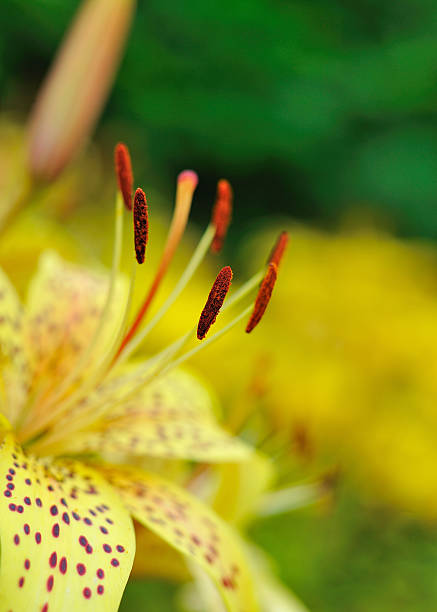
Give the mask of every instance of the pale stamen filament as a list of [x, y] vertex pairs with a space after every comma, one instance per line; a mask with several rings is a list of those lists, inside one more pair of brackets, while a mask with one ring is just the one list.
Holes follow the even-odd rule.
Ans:
[[49, 398], [44, 407], [45, 409], [50, 407], [67, 392], [69, 388], [81, 375], [86, 367], [91, 356], [100, 341], [105, 326], [108, 321], [116, 286], [120, 265], [123, 237], [123, 232], [124, 206], [122, 196], [118, 190], [116, 198], [115, 211], [114, 246], [111, 271], [106, 299], [99, 321], [90, 342], [70, 372], [58, 387], [54, 395]]
[[175, 207], [166, 242], [159, 266], [151, 286], [130, 328], [122, 342], [118, 351], [114, 359], [115, 362], [136, 333], [143, 320], [163, 279], [182, 237], [184, 233], [191, 207], [194, 191], [197, 185], [197, 175], [191, 171], [184, 171], [178, 176]]
[[[69, 416], [69, 422], [62, 428], [62, 432], [50, 433], [36, 443], [39, 449], [47, 447], [56, 440], [64, 439], [66, 435], [70, 435], [76, 431], [80, 431], [94, 424], [110, 410], [134, 396], [152, 380], [154, 381], [187, 360], [202, 349], [207, 347], [234, 327], [252, 311], [252, 303], [220, 330], [176, 359], [172, 360], [190, 338], [195, 338], [197, 327], [192, 329], [141, 366], [133, 373], [125, 376], [121, 381], [121, 386], [127, 385], [131, 387], [128, 392], [123, 394], [114, 400], [103, 399], [99, 396], [96, 402], [90, 404], [73, 417]], [[250, 293], [259, 282], [263, 275], [262, 270], [250, 279], [226, 301], [222, 308], [222, 312], [236, 304]], [[63, 412], [71, 408], [70, 402], [64, 407]], [[57, 413], [56, 420], [61, 416]], [[37, 429], [41, 431], [41, 426]]]
[[140, 333], [139, 333], [125, 346], [118, 359], [119, 364], [124, 362], [138, 347], [165, 315], [185, 288], [201, 264], [211, 245], [215, 232], [214, 226], [210, 224], [204, 233], [192, 257], [172, 292], [156, 314]]

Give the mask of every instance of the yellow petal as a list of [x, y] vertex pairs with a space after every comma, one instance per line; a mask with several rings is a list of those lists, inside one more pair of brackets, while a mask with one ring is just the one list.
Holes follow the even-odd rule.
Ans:
[[[109, 417], [98, 425], [100, 429], [75, 436], [63, 443], [62, 448], [73, 452], [96, 451], [112, 460], [122, 458], [127, 455], [145, 455], [166, 458], [182, 458], [200, 461], [239, 461], [247, 458], [252, 452], [249, 447], [220, 428], [214, 420], [211, 399], [204, 387], [192, 376], [185, 372], [174, 372], [169, 375], [150, 384], [136, 394], [134, 398], [122, 403], [109, 413]], [[116, 379], [108, 383], [108, 389], [114, 389], [117, 384]], [[96, 391], [94, 396], [104, 392], [103, 388]], [[115, 391], [111, 391], [110, 398], [114, 399]], [[49, 452], [57, 450], [54, 446]]]
[[137, 523], [135, 524], [136, 542], [137, 550], [132, 571], [132, 575], [136, 577], [151, 577], [169, 580], [175, 582], [184, 582], [190, 579], [190, 575], [183, 557], [178, 551], [168, 545], [164, 540], [148, 529]]
[[25, 348], [23, 334], [23, 310], [15, 290], [4, 273], [0, 269], [0, 361], [1, 369], [0, 386], [2, 411], [10, 420], [14, 420], [27, 395], [27, 388], [30, 376], [28, 356]]
[[75, 440], [63, 442], [63, 448], [76, 451], [95, 451], [101, 454], [122, 457], [128, 455], [151, 456], [166, 458], [182, 458], [197, 461], [215, 462], [220, 461], [237, 461], [244, 460], [252, 453], [251, 448], [229, 434], [217, 426], [210, 424], [180, 421], [154, 422], [144, 417], [128, 417], [115, 420], [103, 430], [83, 435]]
[[135, 552], [135, 537], [131, 519], [111, 486], [94, 470], [75, 462], [45, 462], [28, 456], [15, 444], [11, 434], [7, 434], [0, 449], [0, 476], [3, 480], [3, 487], [0, 492], [1, 527], [0, 610], [75, 610], [106, 611], [117, 610], [132, 564]]
[[[189, 421], [195, 421], [214, 422], [214, 409], [212, 395], [206, 387], [198, 378], [184, 370], [176, 370], [152, 382], [142, 389], [132, 398], [111, 410], [110, 414], [111, 418], [130, 416], [145, 416], [154, 421], [167, 421], [171, 419]], [[130, 371], [136, 371], [130, 366]], [[116, 379], [111, 384], [115, 383]]]
[[217, 490], [212, 504], [216, 512], [227, 521], [240, 525], [253, 517], [261, 503], [264, 495], [274, 480], [274, 468], [270, 459], [259, 453], [253, 453], [247, 461], [234, 464], [226, 464], [217, 466], [216, 470], [219, 478]]
[[136, 520], [153, 531], [175, 548], [203, 568], [214, 582], [228, 609], [233, 612], [255, 612], [258, 608], [255, 598], [252, 579], [238, 535], [206, 506], [187, 492], [155, 475], [139, 469], [131, 468], [109, 468], [105, 471], [107, 479], [118, 489], [121, 497]]
[[[105, 276], [65, 262], [52, 252], [47, 252], [41, 257], [38, 271], [31, 284], [29, 290], [26, 326], [35, 376], [41, 379], [43, 375], [52, 385], [69, 373], [92, 338], [104, 305], [108, 289], [108, 280]], [[118, 284], [110, 315], [101, 340], [90, 360], [94, 361], [105, 352], [111, 341], [116, 327], [121, 320], [124, 302], [125, 286], [121, 279]]]

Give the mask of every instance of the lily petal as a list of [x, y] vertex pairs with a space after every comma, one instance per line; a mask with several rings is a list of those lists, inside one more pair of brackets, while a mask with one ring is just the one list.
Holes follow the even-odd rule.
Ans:
[[172, 547], [166, 542], [149, 529], [135, 522], [136, 544], [137, 550], [131, 575], [137, 577], [158, 578], [176, 582], [185, 582], [191, 579], [191, 575], [187, 568], [183, 555]]
[[[93, 273], [86, 269], [65, 262], [53, 252], [45, 252], [41, 258], [38, 271], [30, 286], [28, 301], [27, 323], [26, 328], [29, 339], [35, 373], [40, 379], [42, 374], [54, 383], [70, 372], [92, 338], [102, 313], [108, 289], [108, 278], [104, 275]], [[96, 347], [96, 354], [102, 355], [114, 336], [115, 330], [122, 319], [124, 302], [123, 297], [125, 290], [124, 283], [120, 280], [107, 323], [102, 331], [102, 337]], [[90, 363], [95, 355], [90, 355]]]
[[[76, 452], [97, 452], [103, 456], [120, 459], [127, 455], [150, 456], [172, 459], [179, 458], [196, 461], [219, 462], [228, 462], [245, 460], [250, 456], [252, 449], [214, 424], [188, 422], [181, 420], [155, 422], [141, 416], [116, 419], [107, 424], [104, 429], [76, 436], [70, 441], [66, 440], [61, 442], [63, 449]], [[50, 451], [56, 449], [50, 446]]]
[[191, 496], [187, 492], [155, 475], [136, 468], [117, 468], [112, 466], [105, 469], [104, 473], [111, 484], [118, 489], [122, 500], [135, 519], [153, 531], [175, 548], [206, 571], [217, 587], [228, 610], [234, 612], [254, 612], [258, 609], [254, 593], [254, 586], [241, 543], [236, 533], [199, 500]]
[[[148, 385], [133, 397], [111, 410], [106, 418], [97, 423], [93, 431], [87, 431], [61, 442], [62, 448], [74, 452], [98, 452], [112, 461], [122, 459], [127, 455], [139, 456], [143, 455], [165, 458], [181, 458], [200, 461], [217, 462], [241, 461], [249, 457], [252, 452], [251, 448], [219, 427], [215, 422], [211, 397], [204, 387], [194, 376], [182, 371], [176, 371]], [[108, 389], [114, 388], [118, 382], [116, 378], [108, 384]], [[54, 446], [47, 449], [52, 453], [61, 449]], [[114, 392], [109, 396], [114, 399]]]
[[275, 477], [274, 466], [269, 457], [255, 451], [246, 462], [222, 464], [215, 467], [218, 478], [218, 484], [211, 504], [216, 512], [225, 520], [241, 527], [253, 518], [254, 514], [260, 506]]
[[9, 420], [14, 420], [27, 395], [27, 388], [30, 380], [29, 361], [23, 337], [23, 310], [19, 299], [7, 276], [0, 269], [0, 349], [1, 379], [0, 386], [2, 407], [1, 411]]
[[109, 611], [117, 609], [132, 566], [135, 550], [135, 540], [132, 522], [116, 493], [100, 475], [93, 470], [76, 462], [45, 462], [26, 455], [8, 432], [3, 441], [0, 451], [0, 475], [4, 488], [0, 493], [1, 527], [0, 610], [76, 610]]

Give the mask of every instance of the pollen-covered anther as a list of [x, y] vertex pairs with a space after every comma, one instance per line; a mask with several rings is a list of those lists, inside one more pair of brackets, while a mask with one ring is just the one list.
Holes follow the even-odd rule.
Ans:
[[218, 183], [216, 200], [212, 214], [212, 223], [215, 227], [215, 233], [211, 247], [212, 252], [218, 253], [222, 249], [229, 225], [231, 220], [232, 212], [233, 192], [230, 183], [225, 179], [221, 179]]
[[268, 263], [274, 263], [278, 268], [281, 261], [288, 243], [289, 239], [288, 232], [282, 231], [279, 236], [269, 256]]
[[252, 314], [246, 327], [246, 333], [250, 333], [258, 324], [261, 320], [265, 312], [271, 297], [272, 293], [277, 277], [277, 266], [275, 262], [270, 262], [267, 271], [262, 282], [257, 296]]
[[115, 168], [119, 189], [122, 195], [125, 206], [130, 212], [132, 209], [133, 177], [131, 161], [129, 151], [126, 145], [122, 143], [118, 143], [115, 148], [114, 154]]
[[231, 285], [233, 274], [230, 266], [225, 266], [218, 274], [209, 294], [206, 304], [202, 311], [199, 321], [197, 331], [197, 337], [200, 341], [205, 337], [211, 327], [214, 323]]
[[136, 258], [139, 264], [143, 263], [145, 259], [145, 251], [148, 239], [148, 208], [145, 194], [142, 189], [138, 188], [135, 193], [134, 200], [134, 211], [133, 215], [134, 225], [134, 235]]

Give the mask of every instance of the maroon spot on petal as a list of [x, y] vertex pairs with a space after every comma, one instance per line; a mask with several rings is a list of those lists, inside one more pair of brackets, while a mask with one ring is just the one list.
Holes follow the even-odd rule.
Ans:
[[11, 475], [15, 475], [16, 472], [15, 471], [13, 468], [9, 468], [9, 472]]
[[40, 532], [36, 532], [35, 537], [36, 543], [39, 544], [41, 543], [41, 538], [42, 540], [41, 534]]
[[19, 545], [20, 541], [20, 539], [17, 533], [16, 535], [15, 533], [14, 537], [14, 541], [15, 545]]
[[105, 527], [104, 526], [100, 526], [100, 531], [104, 534], [108, 534], [108, 529]]
[[67, 524], [70, 524], [70, 519], [68, 513], [64, 512], [62, 516], [63, 521]]
[[87, 587], [86, 586], [83, 590], [83, 594], [86, 599], [89, 599], [91, 596], [91, 590]]
[[31, 534], [30, 533], [30, 528], [29, 524], [26, 523], [23, 527], [24, 533], [27, 535]]
[[59, 538], [60, 531], [60, 527], [58, 523], [57, 523], [53, 525], [52, 532], [53, 537], [57, 538], [58, 536]]
[[28, 570], [30, 569], [30, 566], [31, 564], [29, 559], [25, 559], [24, 564], [25, 569]]
[[113, 567], [117, 567], [119, 566], [119, 562], [116, 558], [112, 558], [111, 563], [111, 564]]
[[28, 478], [25, 479], [25, 484], [29, 486], [32, 484], [30, 479]]
[[49, 563], [52, 568], [55, 568], [57, 564], [57, 553], [55, 552], [53, 552], [50, 557], [49, 559]]
[[23, 514], [24, 509], [25, 508], [21, 505], [18, 505], [17, 508], [17, 512], [21, 514], [22, 512]]
[[13, 483], [9, 482], [7, 485], [7, 487], [9, 490], [13, 490], [15, 489], [15, 485]]
[[96, 574], [99, 579], [103, 579], [104, 577], [104, 570], [99, 568], [96, 573]]
[[52, 516], [56, 516], [58, 513], [58, 509], [56, 505], [52, 505], [50, 509], [50, 512]]
[[22, 588], [24, 584], [25, 579], [23, 578], [25, 577], [20, 577], [19, 582], [18, 580], [18, 584], [19, 588]]
[[62, 574], [65, 574], [67, 570], [67, 562], [66, 557], [62, 557], [59, 564], [59, 569]]
[[9, 473], [8, 475], [7, 473], [6, 478], [8, 481], [12, 481], [13, 479], [13, 475], [12, 477]]
[[117, 551], [121, 553], [125, 551], [124, 547], [120, 545], [117, 545], [116, 547]]
[[42, 500], [40, 498], [36, 498], [35, 502], [38, 507], [42, 507]]
[[46, 602], [42, 608], [41, 612], [48, 612], [48, 605]]
[[15, 511], [16, 509], [16, 505], [14, 503], [10, 503], [9, 506], [9, 510], [11, 511]]
[[47, 581], [47, 590], [49, 593], [53, 589], [54, 579], [53, 575], [50, 575]]
[[85, 547], [87, 544], [88, 543], [86, 538], [84, 537], [86, 536], [81, 536], [80, 535], [79, 540], [80, 545]]
[[80, 563], [76, 565], [76, 567], [78, 574], [82, 576], [83, 575], [86, 573], [86, 568], [84, 564]]
[[93, 550], [92, 546], [89, 544], [87, 544], [87, 546], [85, 548], [86, 553], [88, 554], [92, 554]]
[[13, 496], [12, 495], [12, 494], [9, 490], [5, 490], [4, 492], [4, 496], [9, 497]]
[[87, 516], [85, 519], [84, 517], [84, 522], [88, 525], [92, 525], [92, 523], [91, 518], [90, 520]]
[[107, 553], [111, 553], [112, 551], [112, 547], [110, 545], [106, 544], [103, 545], [103, 550]]
[[75, 520], [78, 521], [80, 520], [80, 516], [75, 512], [72, 512], [72, 515]]
[[27, 496], [25, 497], [24, 498], [24, 503], [29, 506], [31, 505], [31, 501], [29, 497]]
[[99, 585], [97, 588], [97, 592], [100, 596], [101, 595], [104, 593], [104, 589], [103, 585]]

